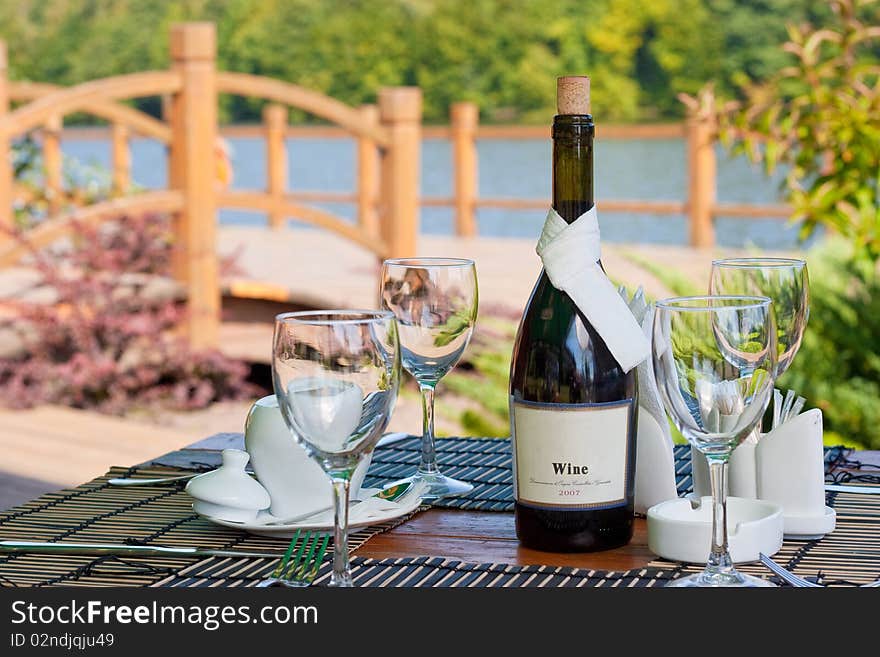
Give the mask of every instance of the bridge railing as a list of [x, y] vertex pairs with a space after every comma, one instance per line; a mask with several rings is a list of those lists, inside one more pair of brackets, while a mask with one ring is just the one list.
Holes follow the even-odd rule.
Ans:
[[[26, 192], [16, 188], [9, 154], [14, 138], [35, 131], [41, 131], [45, 191], [50, 215], [28, 234], [30, 243], [47, 244], [65, 235], [76, 222], [99, 223], [124, 213], [160, 211], [173, 214], [175, 241], [173, 274], [187, 292], [187, 335], [194, 346], [217, 345], [220, 316], [220, 288], [216, 247], [217, 208], [226, 207], [266, 211], [273, 229], [282, 227], [290, 217], [327, 229], [372, 251], [378, 258], [415, 254], [418, 229], [418, 193], [421, 134], [421, 92], [418, 88], [402, 87], [380, 89], [377, 106], [351, 107], [335, 99], [279, 80], [216, 70], [216, 37], [213, 23], [189, 23], [172, 26], [170, 42], [171, 69], [110, 77], [66, 88], [7, 80], [7, 48], [0, 42], [0, 180], [0, 227], [7, 229], [0, 238], [0, 266], [16, 263], [26, 251], [21, 243], [8, 237], [15, 225], [13, 203]], [[358, 207], [357, 225], [309, 203], [323, 200], [320, 195], [291, 195], [286, 188], [286, 144], [287, 110], [293, 106], [338, 125], [358, 141], [358, 187], [352, 196]], [[218, 96], [221, 92], [270, 100], [264, 113], [268, 176], [265, 190], [224, 190], [217, 184]], [[111, 122], [113, 198], [84, 207], [64, 207], [60, 136], [65, 115], [82, 111]], [[130, 139], [132, 132], [158, 139], [168, 146], [168, 189], [130, 193]], [[166, 100], [165, 120], [160, 121], [119, 102], [124, 100], [155, 95]]]

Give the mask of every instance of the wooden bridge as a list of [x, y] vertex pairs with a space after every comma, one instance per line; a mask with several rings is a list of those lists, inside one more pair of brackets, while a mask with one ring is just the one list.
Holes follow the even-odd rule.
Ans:
[[[377, 105], [355, 108], [304, 88], [278, 80], [215, 70], [216, 40], [214, 25], [206, 22], [173, 25], [170, 40], [171, 70], [143, 72], [92, 81], [67, 88], [6, 81], [6, 47], [0, 48], [0, 153], [8, 153], [12, 138], [42, 127], [46, 182], [51, 216], [27, 234], [31, 245], [43, 246], [65, 235], [73, 222], [96, 224], [127, 213], [160, 212], [173, 214], [176, 239], [174, 275], [187, 292], [187, 334], [195, 347], [218, 344], [220, 293], [216, 247], [216, 210], [221, 207], [254, 209], [267, 212], [276, 228], [290, 217], [333, 231], [382, 258], [414, 253], [417, 233], [421, 97], [420, 89], [404, 87], [381, 89]], [[283, 132], [288, 107], [297, 107], [347, 130], [359, 143], [359, 212], [357, 226], [285, 193]], [[218, 136], [217, 101], [220, 92], [269, 99], [266, 113], [270, 181], [267, 190], [233, 191], [217, 189], [213, 161]], [[83, 111], [113, 123], [113, 178], [118, 197], [67, 212], [60, 207], [61, 161], [58, 133], [65, 115]], [[129, 186], [128, 132], [132, 131], [152, 137], [168, 145], [169, 189], [126, 194]], [[0, 157], [0, 225], [13, 228], [12, 206], [18, 194], [9, 157]], [[118, 102], [150, 95], [169, 98], [169, 119], [162, 122]], [[7, 237], [0, 245], [0, 267], [15, 264], [24, 254], [25, 246]], [[10, 101], [26, 102], [9, 112]]]
[[[481, 198], [477, 186], [477, 139], [547, 137], [547, 128], [479, 126], [477, 106], [459, 102], [452, 107], [450, 127], [422, 129], [421, 120], [421, 91], [414, 87], [381, 88], [376, 105], [353, 106], [296, 85], [264, 77], [216, 70], [216, 37], [213, 23], [185, 23], [171, 27], [169, 70], [142, 72], [96, 80], [65, 88], [40, 83], [8, 81], [6, 48], [0, 41], [0, 153], [8, 153], [13, 139], [34, 131], [41, 131], [45, 189], [50, 216], [28, 232], [28, 243], [40, 247], [67, 235], [73, 223], [97, 224], [127, 213], [160, 212], [173, 215], [176, 244], [173, 274], [184, 291], [188, 307], [186, 332], [195, 347], [218, 344], [221, 290], [218, 272], [216, 215], [220, 207], [265, 212], [270, 229], [282, 229], [290, 217], [332, 232], [378, 258], [417, 254], [420, 205], [454, 207], [456, 234], [467, 238], [477, 234], [476, 211], [480, 207], [544, 209], [547, 199]], [[603, 127], [602, 138], [685, 139], [688, 154], [689, 182], [686, 201], [635, 201], [603, 199], [602, 212], [638, 212], [688, 215], [691, 245], [702, 248], [714, 246], [714, 216], [782, 217], [790, 212], [786, 206], [726, 205], [715, 203], [715, 132], [711, 114], [695, 107], [686, 123], [676, 125]], [[287, 191], [285, 140], [296, 128], [288, 125], [288, 108], [299, 108], [332, 124], [314, 129], [326, 136], [348, 135], [357, 141], [357, 188], [351, 193]], [[220, 132], [216, 113], [219, 93], [267, 99], [259, 132], [266, 140], [267, 187], [262, 190], [226, 190], [217, 185], [214, 158]], [[66, 208], [63, 198], [61, 139], [64, 117], [74, 112], [87, 113], [110, 123], [113, 197], [86, 207]], [[168, 146], [169, 189], [131, 192], [129, 139], [135, 134], [156, 139]], [[421, 139], [426, 135], [452, 140], [454, 195], [441, 198], [419, 197]], [[13, 204], [27, 199], [27, 190], [16, 186], [9, 157], [0, 157], [0, 229], [13, 227]], [[156, 119], [121, 102], [150, 95], [163, 98], [163, 120]], [[16, 264], [26, 251], [21, 243], [0, 235], [0, 268]], [[310, 204], [325, 201], [342, 201], [356, 205], [356, 224]], [[266, 283], [233, 285], [232, 295], [278, 297], [278, 286]]]

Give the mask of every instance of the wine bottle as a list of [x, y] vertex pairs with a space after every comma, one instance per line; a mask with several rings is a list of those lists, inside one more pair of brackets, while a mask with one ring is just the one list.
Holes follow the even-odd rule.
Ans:
[[[522, 316], [515, 343], [510, 376], [510, 407], [513, 459], [516, 533], [522, 545], [535, 549], [556, 552], [596, 551], [625, 545], [632, 538], [633, 522], [637, 388], [635, 369], [625, 373], [591, 324], [566, 293], [555, 288], [543, 269]], [[557, 90], [558, 113], [553, 120], [552, 190], [553, 208], [569, 225], [594, 205], [593, 170], [594, 123], [589, 111], [589, 77], [560, 77]]]

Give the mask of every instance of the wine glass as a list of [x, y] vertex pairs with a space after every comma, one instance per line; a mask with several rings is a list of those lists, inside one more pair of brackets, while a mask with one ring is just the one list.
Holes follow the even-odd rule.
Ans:
[[[789, 368], [800, 346], [809, 314], [809, 280], [806, 262], [800, 259], [765, 257], [747, 257], [713, 260], [709, 288], [709, 295], [756, 295], [769, 297], [773, 302], [771, 306], [776, 328], [778, 356], [776, 371], [777, 380]], [[749, 498], [758, 497], [754, 453], [754, 449], [759, 440], [762, 427], [760, 422], [732, 456], [729, 490], [732, 495]], [[692, 453], [694, 485], [695, 491], [707, 492], [707, 467], [705, 462]]]
[[708, 458], [713, 510], [712, 543], [707, 565], [702, 573], [672, 581], [669, 586], [773, 586], [769, 582], [735, 571], [728, 550], [725, 478], [731, 452], [753, 429], [760, 420], [772, 395], [777, 361], [776, 333], [769, 298], [761, 296], [699, 296], [667, 299], [657, 302], [653, 328], [652, 364], [663, 404], [676, 426], [692, 446]]
[[478, 305], [478, 293], [475, 266], [472, 260], [449, 258], [402, 258], [385, 260], [382, 269], [380, 294], [382, 307], [391, 311], [397, 317], [403, 367], [416, 379], [421, 392], [423, 412], [423, 428], [421, 458], [416, 474], [403, 481], [412, 481], [424, 487], [423, 500], [465, 494], [474, 488], [469, 484], [443, 475], [437, 467], [434, 432], [434, 389], [442, 377], [455, 367], [469, 342], [476, 320]]
[[333, 572], [329, 586], [350, 587], [352, 583], [349, 567], [347, 538], [350, 479], [361, 459], [374, 448], [389, 420], [396, 400], [399, 383], [400, 355], [396, 323], [393, 315], [386, 311], [333, 310], [285, 313], [277, 316], [275, 321], [272, 368], [274, 389], [283, 417], [294, 438], [330, 477], [333, 484], [335, 509]]
[[756, 295], [769, 297], [772, 301], [772, 308], [777, 331], [778, 359], [776, 377], [780, 377], [790, 366], [800, 346], [809, 315], [809, 278], [806, 262], [801, 259], [758, 257], [713, 260], [709, 289], [709, 295]]

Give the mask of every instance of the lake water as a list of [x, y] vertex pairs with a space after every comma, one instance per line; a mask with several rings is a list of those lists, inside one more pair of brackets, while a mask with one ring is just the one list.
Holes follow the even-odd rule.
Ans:
[[[602, 199], [625, 200], [683, 200], [686, 189], [686, 149], [682, 139], [663, 140], [612, 140], [596, 143], [596, 193], [603, 239], [612, 242], [644, 242], [662, 244], [687, 244], [687, 223], [684, 216], [601, 212]], [[485, 140], [479, 142], [479, 194], [486, 197], [549, 198], [551, 145], [548, 140]], [[349, 139], [288, 139], [288, 189], [296, 190], [349, 192], [355, 188], [355, 143]], [[730, 159], [719, 146], [717, 195], [720, 202], [778, 203], [781, 175], [769, 178], [743, 158]], [[717, 242], [725, 246], [755, 246], [765, 248], [789, 248], [797, 245], [797, 228], [782, 220], [721, 218], [716, 220]], [[477, 218], [480, 235], [537, 239], [545, 214], [535, 210], [478, 209]], [[427, 196], [450, 196], [452, 192], [451, 144], [446, 140], [425, 140], [422, 152], [422, 193]], [[235, 175], [233, 189], [260, 189], [265, 187], [265, 143], [259, 138], [230, 139]], [[135, 182], [147, 188], [165, 188], [167, 175], [165, 147], [154, 140], [138, 139], [132, 141], [132, 177]], [[98, 140], [64, 140], [63, 152], [85, 162], [110, 167], [110, 143]], [[422, 208], [421, 231], [426, 234], [451, 234], [453, 230], [452, 208]], [[222, 223], [261, 225], [267, 220], [261, 212], [223, 211], [219, 214]], [[354, 207], [347, 204], [317, 204], [344, 217], [353, 219]]]

